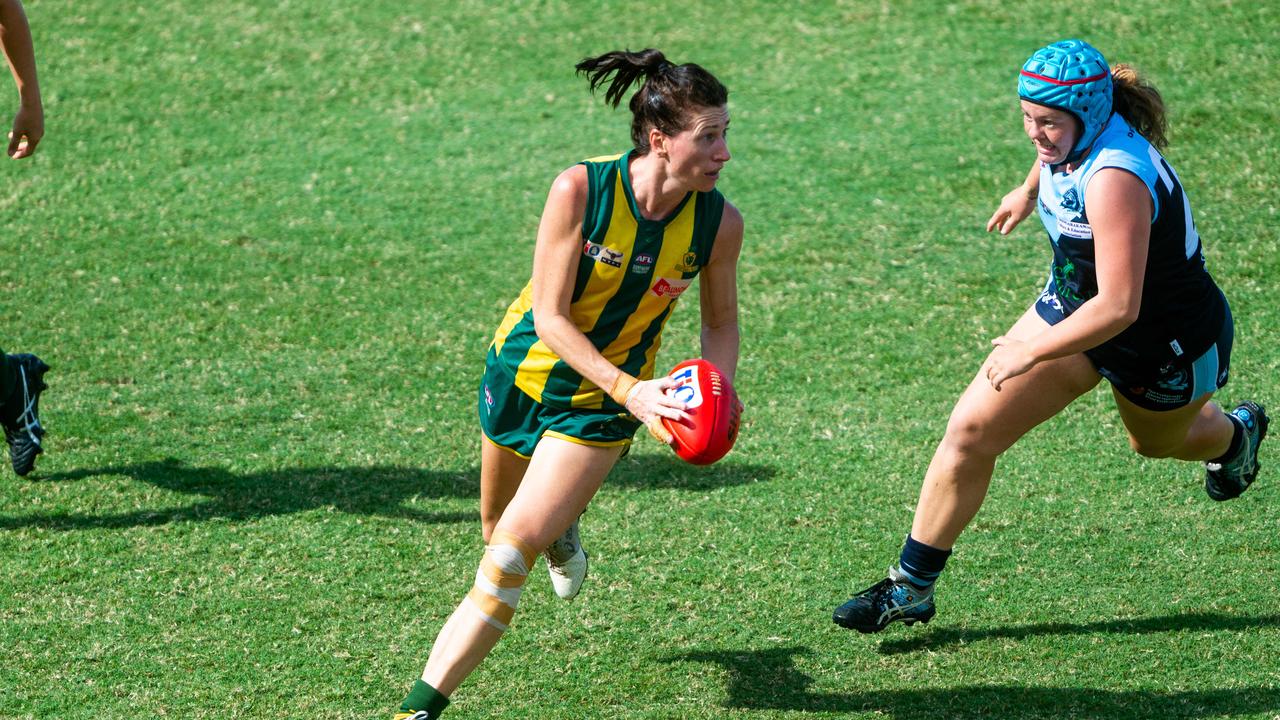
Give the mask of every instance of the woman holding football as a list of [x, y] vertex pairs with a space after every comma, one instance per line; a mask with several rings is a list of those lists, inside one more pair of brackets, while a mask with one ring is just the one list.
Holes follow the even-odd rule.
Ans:
[[934, 586], [957, 538], [983, 502], [998, 456], [1029, 431], [1107, 378], [1132, 448], [1142, 456], [1206, 462], [1205, 490], [1216, 501], [1237, 497], [1256, 479], [1259, 447], [1269, 422], [1262, 406], [1245, 401], [1226, 414], [1211, 398], [1226, 382], [1234, 330], [1229, 305], [1205, 267], [1201, 244], [1178, 176], [1157, 150], [1165, 146], [1165, 113], [1159, 93], [1125, 64], [1110, 69], [1100, 52], [1080, 40], [1067, 40], [1039, 49], [1023, 66], [1017, 83], [1025, 131], [1038, 155], [1024, 183], [1004, 197], [986, 227], [1006, 234], [1037, 209], [1052, 242], [1053, 260], [1049, 281], [1036, 301], [1005, 334], [992, 340], [994, 348], [956, 406], [926, 474], [911, 531], [888, 578], [859, 593], [834, 612], [835, 623], [864, 632], [877, 632], [896, 620], [927, 623], [934, 615]]
[[455, 689], [495, 646], [511, 620], [527, 576], [537, 555], [545, 551], [555, 591], [565, 599], [574, 597], [587, 571], [587, 558], [577, 541], [576, 521], [642, 424], [664, 439], [670, 439], [660, 419], [688, 420], [683, 404], [665, 393], [673, 384], [665, 377], [652, 379], [661, 331], [676, 301], [699, 273], [703, 355], [732, 379], [738, 356], [736, 269], [743, 233], [742, 216], [715, 188], [721, 169], [729, 161], [727, 89], [698, 64], [673, 65], [657, 49], [634, 53], [619, 51], [584, 60], [576, 66], [595, 90], [607, 83], [606, 102], [616, 107], [636, 80], [642, 85], [631, 99], [633, 149], [618, 156], [590, 159], [566, 169], [553, 181], [538, 230], [531, 281], [509, 308], [490, 347], [479, 395], [481, 430], [481, 519], [486, 548], [473, 587], [440, 631], [423, 672], [394, 718], [398, 720], [437, 719]]

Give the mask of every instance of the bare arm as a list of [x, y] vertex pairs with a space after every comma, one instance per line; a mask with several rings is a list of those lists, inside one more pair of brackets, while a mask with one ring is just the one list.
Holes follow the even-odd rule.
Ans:
[[987, 223], [986, 230], [990, 232], [998, 227], [1002, 235], [1006, 235], [1023, 220], [1030, 215], [1035, 206], [1038, 191], [1041, 163], [1036, 160], [1023, 183], [1003, 197], [1000, 204]]
[[991, 341], [996, 346], [983, 367], [997, 391], [1003, 381], [1026, 371], [1039, 362], [1070, 355], [1095, 347], [1117, 335], [1135, 321], [1140, 311], [1149, 243], [1153, 205], [1148, 189], [1140, 179], [1125, 170], [1105, 168], [1092, 177], [1086, 192], [1086, 204], [1093, 233], [1098, 292], [1071, 315], [1029, 341], [1022, 342], [1003, 336]]
[[586, 378], [607, 392], [639, 420], [652, 427], [659, 416], [680, 420], [687, 419], [681, 402], [667, 396], [664, 391], [673, 383], [665, 376], [650, 381], [638, 382], [607, 360], [573, 322], [570, 309], [576, 271], [582, 256], [582, 219], [587, 200], [588, 183], [586, 167], [577, 165], [561, 173], [553, 183], [540, 222], [534, 257], [532, 287], [532, 307], [537, 335], [557, 355]]
[[701, 320], [702, 324], [701, 337], [702, 356], [713, 363], [732, 381], [735, 375], [740, 343], [737, 295], [737, 265], [743, 238], [744, 224], [740, 213], [732, 204], [726, 203], [710, 260], [702, 271], [700, 285]]
[[20, 0], [0, 0], [0, 43], [18, 88], [20, 99], [20, 105], [10, 132], [7, 154], [16, 159], [32, 155], [44, 133], [43, 109], [37, 77], [34, 48], [27, 19]]

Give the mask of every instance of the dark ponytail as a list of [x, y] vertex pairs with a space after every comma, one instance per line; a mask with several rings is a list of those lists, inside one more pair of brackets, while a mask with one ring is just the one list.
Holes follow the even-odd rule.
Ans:
[[1145, 79], [1132, 66], [1125, 64], [1117, 64], [1111, 70], [1113, 85], [1113, 110], [1118, 113], [1140, 134], [1159, 150], [1164, 150], [1167, 145], [1167, 118], [1162, 98], [1158, 90]]
[[608, 82], [605, 101], [617, 108], [625, 94], [637, 79], [644, 78], [641, 87], [631, 98], [629, 106], [633, 116], [631, 133], [634, 146], [641, 156], [649, 152], [648, 129], [653, 127], [668, 135], [674, 135], [687, 128], [687, 116], [695, 107], [714, 108], [727, 104], [728, 91], [714, 76], [696, 64], [673, 65], [658, 49], [646, 49], [638, 52], [616, 51], [592, 58], [587, 58], [576, 65], [577, 73], [588, 77], [593, 93]]

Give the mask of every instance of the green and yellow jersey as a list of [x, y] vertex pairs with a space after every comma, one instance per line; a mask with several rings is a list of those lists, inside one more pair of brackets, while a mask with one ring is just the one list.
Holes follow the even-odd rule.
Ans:
[[[570, 318], [606, 359], [624, 371], [641, 379], [652, 379], [663, 328], [675, 304], [710, 257], [723, 212], [724, 198], [718, 191], [689, 193], [667, 218], [656, 221], [643, 218], [637, 208], [628, 168], [629, 154], [585, 160], [590, 185], [582, 229], [583, 249], [578, 263], [570, 307]], [[534, 330], [531, 281], [508, 309], [490, 347], [488, 361], [506, 370], [520, 390], [548, 407], [623, 411], [605, 392], [574, 370], [541, 341]]]

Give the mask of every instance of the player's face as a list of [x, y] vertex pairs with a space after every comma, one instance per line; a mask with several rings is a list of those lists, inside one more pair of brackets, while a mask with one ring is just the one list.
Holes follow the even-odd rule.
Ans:
[[1079, 134], [1079, 123], [1073, 115], [1064, 111], [1035, 104], [1022, 99], [1021, 104], [1023, 114], [1024, 130], [1035, 146], [1040, 160], [1048, 164], [1059, 164], [1066, 158]]
[[720, 170], [731, 159], [726, 140], [729, 123], [728, 108], [722, 106], [712, 108], [698, 107], [689, 112], [686, 129], [667, 139], [666, 147], [670, 174], [692, 189], [707, 192], [713, 189], [719, 177]]

